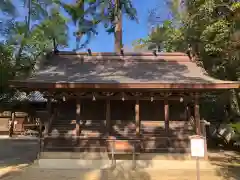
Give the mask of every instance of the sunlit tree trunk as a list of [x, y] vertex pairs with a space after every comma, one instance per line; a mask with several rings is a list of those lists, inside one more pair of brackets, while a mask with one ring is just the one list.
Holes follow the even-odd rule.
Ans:
[[120, 8], [120, 2], [119, 0], [115, 0], [115, 10], [117, 15], [115, 16], [116, 20], [115, 18], [116, 25], [114, 34], [115, 40], [115, 52], [120, 52], [123, 45], [122, 44], [122, 10]]

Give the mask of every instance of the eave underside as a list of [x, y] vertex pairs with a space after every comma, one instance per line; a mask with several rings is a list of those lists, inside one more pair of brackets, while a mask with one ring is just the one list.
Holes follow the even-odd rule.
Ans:
[[74, 89], [85, 90], [89, 89], [102, 90], [110, 89], [115, 90], [121, 89], [122, 90], [195, 90], [199, 89], [204, 90], [204, 89], [208, 90], [221, 89], [237, 89], [240, 87], [240, 83], [194, 83], [190, 84], [190, 83], [140, 83], [69, 83], [65, 82], [57, 83], [33, 82], [15, 81], [10, 82], [10, 87], [15, 88], [20, 88], [24, 89], [24, 88], [36, 90], [47, 89]]

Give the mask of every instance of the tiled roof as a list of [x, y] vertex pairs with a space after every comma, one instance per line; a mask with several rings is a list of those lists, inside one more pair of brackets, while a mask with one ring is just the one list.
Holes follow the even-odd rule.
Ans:
[[28, 95], [24, 92], [18, 92], [20, 91], [16, 92], [13, 96], [10, 97], [12, 98], [7, 98], [1, 97], [2, 101], [8, 102], [12, 102], [16, 101], [21, 102], [25, 101], [34, 102], [44, 102], [48, 101], [43, 97], [43, 94], [38, 91], [34, 91], [28, 94]]
[[194, 62], [193, 63], [185, 53], [160, 53], [156, 56], [151, 53], [127, 53], [122, 56], [111, 53], [94, 53], [90, 56], [85, 53], [71, 53], [63, 52], [57, 55], [53, 55], [50, 59], [43, 60], [37, 64], [37, 72], [31, 77], [25, 80], [26, 82], [57, 83], [130, 83], [166, 83], [179, 84], [183, 83], [187, 84], [216, 83], [231, 83], [231, 81], [224, 81], [212, 78], [201, 68]]

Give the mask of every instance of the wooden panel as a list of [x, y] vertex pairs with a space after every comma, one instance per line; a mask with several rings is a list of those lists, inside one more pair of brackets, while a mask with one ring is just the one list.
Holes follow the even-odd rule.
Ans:
[[4, 112], [0, 112], [0, 117], [9, 117], [10, 119], [11, 115], [11, 111], [2, 111]]
[[165, 148], [168, 148], [168, 139], [166, 138], [160, 138], [154, 137], [156, 138], [151, 137], [149, 138], [145, 138], [142, 140], [143, 148], [144, 149], [147, 151], [149, 150], [153, 150]]
[[164, 121], [164, 101], [152, 101], [154, 102], [148, 101], [140, 101], [140, 119], [143, 121], [149, 120], [152, 121]]
[[136, 136], [139, 136], [140, 134], [140, 118], [139, 114], [140, 116], [139, 112], [139, 108], [140, 110], [139, 105], [139, 100], [137, 100], [135, 106], [135, 124], [136, 128], [135, 126], [136, 132]]
[[166, 134], [164, 125], [164, 121], [159, 122], [155, 121], [141, 121], [141, 135], [144, 137], [166, 137]]
[[117, 100], [115, 101], [111, 101], [111, 120], [115, 120], [130, 121], [135, 122], [135, 105], [136, 101], [125, 101]]
[[111, 124], [112, 126], [111, 135], [117, 138], [121, 138], [134, 137], [136, 136], [135, 114], [135, 105], [136, 101], [111, 101]]
[[169, 102], [166, 98], [164, 101], [164, 116], [165, 126], [165, 130], [168, 136], [169, 132]]
[[169, 131], [170, 135], [171, 136], [179, 138], [190, 138], [188, 137], [195, 134], [194, 129], [190, 123], [191, 122], [185, 121], [170, 121], [170, 127]]
[[111, 125], [111, 107], [110, 100], [106, 100], [106, 121], [105, 126], [106, 124], [106, 130], [105, 134], [107, 135], [111, 134], [111, 128], [112, 130]]
[[114, 142], [108, 142], [108, 151], [111, 152], [112, 146], [113, 144], [114, 150], [114, 151], [118, 153], [123, 152], [131, 152], [133, 149], [133, 145], [130, 141], [124, 140], [118, 140]]
[[181, 103], [180, 100], [178, 101], [169, 101], [169, 118], [170, 122], [172, 119], [173, 121], [177, 120], [180, 121], [178, 120], [184, 121], [186, 120], [185, 105], [182, 101]]
[[200, 118], [200, 114], [199, 99], [199, 94], [196, 94], [195, 96], [194, 111], [194, 116], [196, 123], [196, 133], [197, 135], [201, 135], [201, 127]]
[[61, 119], [70, 119], [75, 120], [76, 118], [76, 101], [69, 101], [71, 100], [63, 102], [59, 104], [58, 105], [58, 117]]
[[136, 135], [136, 127], [135, 123], [131, 121], [127, 121], [116, 120], [113, 122], [111, 122], [115, 124], [112, 127], [112, 133], [111, 135], [117, 138], [122, 138], [135, 137]]
[[84, 125], [79, 126], [81, 127], [81, 132], [80, 136], [85, 137], [100, 137], [105, 133], [106, 129], [105, 124], [103, 120], [87, 120]]
[[[98, 139], [88, 139], [82, 140], [84, 139], [79, 140], [71, 139], [64, 139], [59, 138], [50, 140], [46, 141], [45, 139], [45, 146], [43, 150], [45, 152], [99, 152], [103, 151], [102, 152], [106, 151], [106, 145], [105, 141]], [[59, 158], [61, 158], [60, 156]]]
[[102, 100], [98, 100], [94, 101], [90, 100], [82, 100], [81, 103], [82, 108], [81, 112], [80, 119], [85, 120], [105, 120], [106, 118], [106, 101]]
[[15, 127], [14, 131], [24, 131], [23, 124], [16, 124]]
[[15, 112], [15, 116], [18, 117], [25, 117], [29, 115], [25, 112]]
[[171, 129], [180, 130], [193, 130], [193, 128], [190, 122], [188, 121], [171, 121], [170, 120], [169, 125]]
[[8, 131], [9, 129], [9, 122], [10, 118], [0, 118], [0, 131]]

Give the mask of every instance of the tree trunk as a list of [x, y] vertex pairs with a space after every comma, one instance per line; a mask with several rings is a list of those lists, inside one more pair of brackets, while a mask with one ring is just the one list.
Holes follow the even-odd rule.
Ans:
[[239, 115], [240, 115], [239, 101], [239, 97], [238, 92], [235, 91], [237, 90], [231, 90], [230, 97], [231, 110], [232, 114]]
[[116, 7], [115, 11], [117, 14], [115, 18], [115, 21], [116, 25], [114, 34], [115, 40], [115, 52], [119, 52], [118, 53], [121, 51], [122, 47], [122, 12], [120, 8], [120, 2], [119, 0], [115, 0], [115, 9]]

